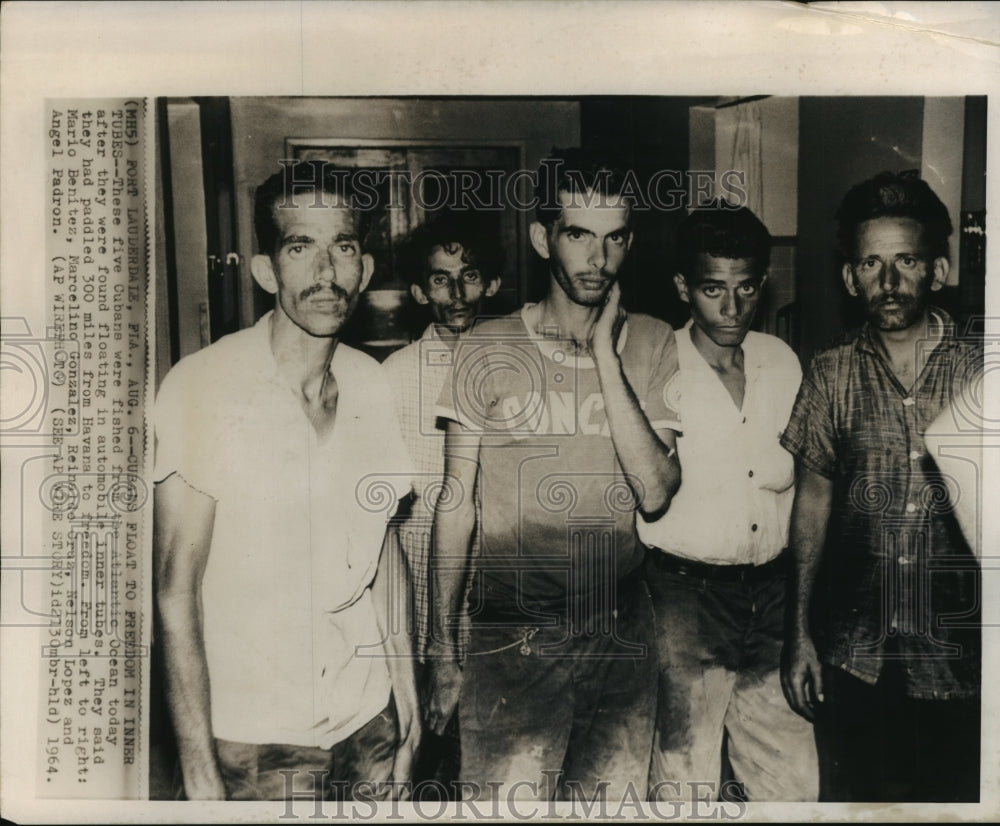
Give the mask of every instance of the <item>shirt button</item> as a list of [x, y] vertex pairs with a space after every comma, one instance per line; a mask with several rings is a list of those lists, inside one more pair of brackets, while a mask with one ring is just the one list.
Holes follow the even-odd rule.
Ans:
[[919, 451], [915, 450], [910, 452], [910, 459], [913, 460], [917, 460], [921, 457], [921, 453]]
[[751, 530], [754, 532], [756, 532], [758, 528], [758, 525], [755, 523], [751, 525]]
[[907, 407], [911, 406], [915, 404], [915, 400], [911, 397], [903, 398], [902, 404]]
[[911, 502], [906, 504], [906, 512], [911, 514], [915, 512], [916, 510], [916, 505]]
[[753, 470], [750, 470], [748, 474], [748, 475], [751, 479], [754, 475], [754, 474]]

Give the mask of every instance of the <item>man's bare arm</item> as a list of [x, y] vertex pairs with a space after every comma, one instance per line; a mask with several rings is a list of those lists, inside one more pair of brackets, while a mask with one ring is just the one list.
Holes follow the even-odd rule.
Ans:
[[832, 481], [796, 462], [796, 490], [791, 520], [790, 541], [793, 556], [794, 574], [788, 595], [789, 629], [784, 646], [781, 678], [783, 690], [790, 706], [806, 719], [814, 720], [816, 704], [823, 701], [823, 689], [821, 668], [809, 628], [810, 600], [826, 536], [827, 526], [831, 510], [833, 490]]
[[632, 486], [638, 501], [638, 508], [643, 517], [651, 521], [664, 514], [680, 485], [681, 471], [675, 450], [675, 434], [670, 430], [657, 432], [653, 430], [624, 374], [615, 346], [618, 332], [620, 288], [616, 281], [609, 294], [608, 300], [594, 326], [591, 337], [591, 347], [597, 369], [612, 441], [622, 469], [631, 478], [638, 479], [642, 484]]
[[405, 784], [411, 780], [413, 759], [420, 739], [420, 713], [415, 678], [412, 640], [407, 627], [413, 604], [409, 569], [402, 551], [396, 523], [392, 521], [387, 529], [377, 572], [372, 587], [372, 595], [378, 624], [383, 637], [399, 728], [399, 735], [392, 777], [396, 783]]
[[467, 576], [471, 544], [476, 521], [475, 488], [479, 465], [480, 436], [452, 421], [447, 426], [443, 488], [436, 504], [429, 575], [432, 585], [430, 636], [427, 651], [430, 680], [428, 707], [428, 723], [438, 733], [442, 732], [457, 704], [461, 683], [461, 672], [458, 660], [457, 619], [462, 608], [463, 589]]
[[156, 578], [156, 602], [165, 669], [166, 693], [177, 741], [187, 799], [225, 799], [225, 789], [217, 762], [211, 725], [209, 681], [204, 642], [201, 585], [209, 554], [214, 524], [215, 500], [192, 488], [175, 473], [156, 486], [154, 494], [154, 547]]

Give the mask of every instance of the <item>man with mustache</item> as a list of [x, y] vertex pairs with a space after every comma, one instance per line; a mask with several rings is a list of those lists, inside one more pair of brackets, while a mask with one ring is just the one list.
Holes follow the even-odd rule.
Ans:
[[[382, 364], [394, 394], [403, 436], [418, 471], [412, 508], [399, 522], [399, 538], [410, 568], [413, 585], [416, 656], [423, 663], [429, 617], [428, 565], [434, 508], [444, 474], [444, 433], [435, 411], [444, 381], [449, 377], [456, 343], [478, 318], [485, 299], [495, 295], [500, 286], [502, 258], [498, 243], [489, 236], [483, 217], [475, 213], [445, 211], [417, 227], [403, 245], [399, 259], [403, 273], [410, 281], [410, 292], [417, 305], [428, 308], [432, 320], [419, 340], [392, 353]], [[418, 783], [423, 774], [450, 780], [457, 766], [457, 729], [452, 728], [444, 739], [425, 735], [416, 772]], [[464, 647], [469, 632], [465, 619], [459, 643]]]
[[684, 477], [667, 513], [655, 523], [636, 520], [640, 538], [650, 547], [648, 580], [654, 603], [660, 659], [660, 686], [655, 741], [650, 769], [650, 795], [659, 800], [684, 800], [692, 795], [686, 781], [720, 781], [724, 742], [734, 774], [750, 801], [815, 801], [818, 790], [818, 769], [812, 726], [787, 707], [780, 685], [780, 659], [784, 630], [788, 527], [793, 495], [793, 459], [778, 441], [790, 415], [801, 378], [799, 360], [779, 338], [750, 330], [768, 274], [771, 238], [765, 226], [746, 208], [717, 202], [694, 210], [678, 227], [676, 288], [691, 312], [691, 321], [676, 334], [680, 369], [666, 393], [681, 417], [676, 443]]
[[797, 486], [790, 531], [796, 571], [782, 683], [791, 706], [808, 719], [815, 719], [821, 771], [821, 799], [841, 801], [975, 801], [979, 795], [980, 693], [979, 571], [977, 562], [956, 524], [947, 485], [925, 448], [924, 432], [981, 362], [980, 350], [958, 339], [949, 314], [929, 303], [932, 293], [941, 289], [948, 275], [951, 222], [946, 208], [928, 185], [911, 173], [883, 173], [850, 189], [836, 213], [845, 289], [865, 308], [866, 324], [814, 358], [781, 441], [796, 457]]
[[362, 250], [367, 214], [354, 207], [347, 181], [319, 160], [285, 168], [257, 188], [254, 223], [261, 252], [250, 262], [254, 278], [277, 299], [275, 308], [250, 328], [228, 336], [179, 362], [163, 381], [156, 406], [155, 545], [158, 630], [164, 653], [167, 697], [175, 729], [185, 792], [189, 799], [288, 799], [292, 796], [351, 797], [357, 783], [366, 781], [368, 796], [385, 797], [390, 779], [406, 782], [419, 728], [409, 642], [389, 610], [408, 593], [406, 568], [386, 520], [397, 501], [409, 494], [412, 471], [393, 411], [391, 392], [375, 361], [339, 342], [340, 334], [373, 272], [373, 259]]
[[[538, 174], [537, 220], [530, 225], [530, 243], [548, 267], [546, 294], [510, 316], [481, 323], [458, 342], [452, 380], [444, 385], [439, 413], [447, 420], [445, 486], [437, 504], [431, 574], [434, 589], [428, 659], [431, 669], [430, 726], [440, 731], [457, 706], [460, 724], [462, 793], [469, 798], [645, 798], [655, 699], [656, 675], [651, 602], [640, 572], [644, 551], [635, 538], [635, 512], [652, 519], [666, 510], [681, 478], [671, 426], [677, 418], [664, 399], [664, 388], [677, 366], [673, 332], [663, 321], [621, 310], [618, 277], [632, 241], [630, 199], [623, 192], [623, 177], [598, 159], [572, 149], [545, 160]], [[476, 520], [475, 493], [482, 499], [481, 540], [470, 607], [472, 630], [464, 667], [459, 663], [456, 631]]]
[[415, 645], [417, 656], [422, 660], [427, 640], [428, 603], [427, 572], [434, 507], [444, 473], [444, 431], [435, 412], [443, 384], [449, 376], [455, 347], [460, 336], [469, 330], [481, 312], [484, 300], [496, 294], [500, 286], [501, 255], [497, 243], [488, 237], [482, 219], [470, 213], [446, 212], [415, 228], [403, 247], [400, 259], [414, 302], [428, 309], [432, 320], [419, 340], [391, 354], [382, 364], [394, 393], [403, 435], [420, 475], [415, 486], [416, 498], [411, 513], [399, 523], [400, 539], [413, 575], [416, 630]]

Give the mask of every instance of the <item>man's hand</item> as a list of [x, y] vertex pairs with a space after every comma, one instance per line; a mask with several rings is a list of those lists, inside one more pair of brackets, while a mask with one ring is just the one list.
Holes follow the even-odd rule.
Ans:
[[623, 325], [626, 316], [625, 312], [620, 306], [621, 289], [619, 284], [616, 280], [609, 291], [599, 315], [592, 326], [588, 343], [595, 358], [601, 355], [613, 355], [616, 351], [617, 340]]
[[807, 632], [803, 630], [791, 635], [785, 642], [782, 659], [781, 680], [783, 691], [790, 706], [795, 712], [811, 722], [815, 719], [816, 706], [824, 700], [821, 667], [814, 645]]
[[409, 784], [412, 778], [413, 761], [421, 738], [421, 725], [419, 713], [419, 705], [415, 691], [402, 691], [397, 693], [394, 688], [394, 696], [397, 716], [398, 734], [398, 743], [395, 755], [391, 778], [397, 799], [409, 799]]
[[428, 708], [427, 713], [428, 725], [435, 734], [442, 735], [458, 704], [463, 677], [460, 665], [452, 659], [444, 657], [428, 660]]

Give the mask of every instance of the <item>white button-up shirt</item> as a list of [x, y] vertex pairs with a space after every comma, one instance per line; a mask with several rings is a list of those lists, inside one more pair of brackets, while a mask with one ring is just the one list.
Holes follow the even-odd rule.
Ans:
[[385, 707], [391, 688], [370, 588], [379, 560], [387, 519], [411, 487], [412, 467], [395, 418], [391, 392], [376, 361], [342, 344], [337, 347], [330, 368], [338, 383], [338, 410], [332, 436], [322, 445], [289, 385], [280, 376], [270, 348], [269, 315], [252, 328], [233, 334], [179, 362], [165, 378], [156, 402], [156, 482], [174, 473], [217, 501], [212, 542], [202, 587], [205, 643], [211, 689], [213, 736], [236, 741], [327, 747], [348, 737]]
[[722, 381], [691, 342], [691, 322], [676, 334], [679, 370], [666, 392], [669, 404], [679, 411], [682, 431], [678, 433], [677, 447], [683, 482], [664, 516], [652, 524], [637, 518], [639, 536], [646, 545], [683, 557], [712, 564], [762, 564], [777, 556], [786, 545], [793, 494], [794, 464], [792, 456], [779, 445], [779, 438], [788, 421], [802, 376], [799, 362], [793, 351], [777, 337], [750, 331], [743, 342], [745, 387], [742, 409], [738, 409]]

